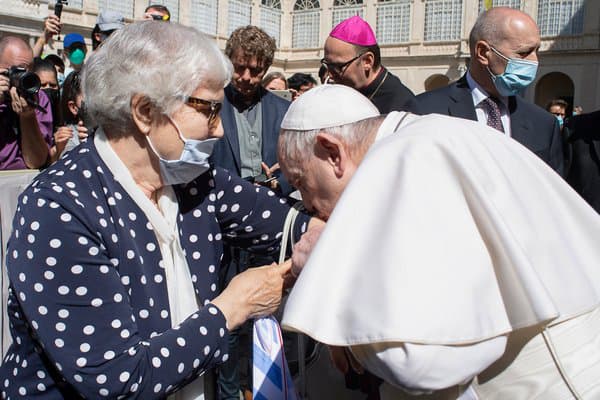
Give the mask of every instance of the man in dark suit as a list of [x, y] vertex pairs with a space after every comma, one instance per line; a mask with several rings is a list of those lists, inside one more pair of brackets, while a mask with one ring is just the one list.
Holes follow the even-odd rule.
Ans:
[[446, 87], [420, 94], [408, 108], [418, 114], [438, 113], [482, 122], [509, 135], [535, 153], [558, 173], [563, 174], [563, 155], [559, 124], [552, 115], [534, 104], [528, 102], [517, 94], [524, 89], [535, 79], [537, 68], [537, 54], [540, 44], [540, 37], [537, 25], [527, 14], [515, 9], [503, 7], [494, 7], [480, 15], [471, 31], [469, 39], [471, 57], [468, 72], [458, 81]]
[[[285, 179], [281, 177], [277, 160], [277, 144], [281, 123], [290, 103], [262, 88], [261, 83], [263, 76], [272, 64], [276, 47], [275, 40], [257, 26], [245, 26], [237, 29], [232, 33], [226, 44], [225, 53], [233, 64], [233, 75], [230, 83], [224, 90], [225, 94], [221, 114], [224, 137], [215, 144], [211, 160], [214, 164], [257, 184], [263, 184], [284, 195], [288, 194], [292, 189]], [[234, 330], [229, 337], [229, 360], [220, 366], [217, 379], [219, 400], [239, 399], [240, 386], [240, 374], [246, 369], [240, 369], [240, 353], [247, 354], [244, 338], [238, 338], [239, 330]], [[234, 248], [227, 248], [222, 263], [220, 285], [222, 291], [235, 275], [250, 267], [273, 263], [273, 258], [262, 257]]]
[[570, 167], [567, 174], [567, 181], [596, 211], [600, 213], [600, 110], [591, 113], [579, 115], [567, 120], [566, 127], [570, 131], [569, 142], [571, 148], [570, 155]]
[[291, 191], [291, 186], [279, 174], [277, 160], [277, 143], [281, 121], [290, 103], [262, 88], [261, 80], [272, 63], [276, 47], [275, 40], [259, 28], [254, 26], [247, 26], [236, 29], [227, 41], [225, 52], [232, 62], [234, 70], [232, 80], [226, 88], [221, 115], [225, 137], [216, 144], [211, 159], [213, 163], [254, 182], [259, 183], [270, 178], [276, 178], [267, 185], [285, 195]]

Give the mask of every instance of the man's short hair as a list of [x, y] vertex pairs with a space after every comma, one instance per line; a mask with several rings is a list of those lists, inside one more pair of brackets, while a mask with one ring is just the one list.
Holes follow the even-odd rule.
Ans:
[[246, 57], [256, 57], [258, 63], [262, 65], [265, 70], [272, 65], [276, 48], [276, 44], [275, 39], [270, 36], [264, 31], [256, 26], [248, 25], [248, 26], [237, 28], [231, 35], [227, 41], [225, 49], [225, 53], [230, 59], [236, 50], [241, 50]]
[[316, 86], [317, 84], [316, 80], [309, 74], [303, 73], [294, 73], [287, 81], [289, 89], [299, 90], [301, 86], [308, 85], [312, 85]]
[[166, 6], [158, 4], [149, 4], [151, 5], [147, 6], [144, 12], [145, 13], [147, 13], [150, 9], [154, 9], [162, 13], [167, 15], [169, 21], [171, 18], [171, 14], [169, 10]]
[[550, 111], [550, 108], [554, 106], [558, 106], [566, 110], [567, 109], [569, 104], [565, 100], [556, 98], [558, 99], [556, 99], [551, 100], [547, 105], [545, 110]]
[[58, 55], [54, 54], [50, 54], [46, 56], [45, 55], [44, 59], [50, 62], [56, 67], [57, 67], [64, 72], [65, 66], [63, 61]]
[[500, 41], [503, 34], [503, 30], [500, 26], [498, 18], [492, 13], [486, 11], [481, 13], [477, 19], [470, 32], [469, 39], [469, 45], [471, 56], [474, 56], [475, 45], [479, 40], [484, 40], [495, 46]]
[[54, 65], [51, 61], [47, 59], [43, 59], [39, 57], [35, 57], [33, 61], [33, 64], [32, 71], [36, 73], [40, 72], [45, 71], [53, 73], [56, 78], [57, 73]]

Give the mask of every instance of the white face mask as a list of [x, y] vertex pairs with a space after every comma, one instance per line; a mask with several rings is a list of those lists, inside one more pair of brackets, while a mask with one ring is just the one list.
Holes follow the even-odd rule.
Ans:
[[156, 150], [148, 135], [146, 138], [152, 150], [159, 159], [160, 171], [163, 181], [166, 185], [187, 184], [197, 177], [210, 169], [209, 158], [211, 155], [215, 144], [218, 139], [214, 138], [202, 140], [188, 139], [183, 136], [179, 127], [171, 117], [167, 116], [175, 128], [179, 136], [184, 143], [184, 147], [178, 160], [168, 160], [161, 157]]

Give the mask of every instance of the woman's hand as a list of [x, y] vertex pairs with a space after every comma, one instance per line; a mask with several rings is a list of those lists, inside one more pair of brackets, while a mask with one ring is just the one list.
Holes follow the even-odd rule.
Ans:
[[58, 128], [54, 134], [54, 140], [57, 154], [60, 155], [65, 148], [68, 141], [73, 135], [73, 130], [68, 126], [63, 126]]
[[80, 143], [86, 140], [88, 136], [88, 130], [85, 126], [83, 122], [84, 121], [79, 121], [77, 125], [77, 131]]
[[233, 278], [227, 287], [212, 303], [220, 309], [227, 321], [227, 328], [231, 330], [235, 328], [251, 318], [255, 318], [271, 314], [277, 309], [281, 302], [283, 292], [284, 276], [291, 267], [291, 260], [279, 265], [273, 263], [272, 265], [248, 269]]
[[51, 13], [46, 19], [44, 25], [44, 36], [46, 40], [46, 44], [51, 39], [53, 35], [56, 35], [60, 33], [62, 26], [62, 24], [57, 16]]

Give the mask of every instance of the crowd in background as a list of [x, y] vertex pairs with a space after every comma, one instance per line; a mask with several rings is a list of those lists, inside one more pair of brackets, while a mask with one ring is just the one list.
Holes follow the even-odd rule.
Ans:
[[[227, 169], [228, 173], [283, 198], [293, 195], [297, 188], [281, 174], [277, 154], [277, 143], [283, 118], [291, 103], [318, 85], [334, 83], [352, 87], [367, 97], [382, 115], [397, 111], [409, 111], [419, 115], [438, 113], [477, 121], [510, 136], [532, 151], [572, 185], [596, 210], [600, 212], [600, 146], [600, 111], [584, 114], [582, 108], [558, 98], [550, 102], [544, 110], [518, 96], [534, 80], [538, 61], [539, 35], [534, 28], [519, 33], [497, 30], [490, 36], [488, 27], [477, 24], [499, 25], [506, 16], [499, 12], [489, 19], [479, 19], [471, 33], [471, 56], [467, 74], [447, 87], [416, 95], [382, 64], [380, 49], [371, 28], [358, 16], [349, 18], [334, 28], [325, 43], [318, 82], [310, 73], [295, 73], [289, 77], [278, 71], [269, 72], [276, 49], [275, 40], [257, 26], [240, 27], [232, 33], [226, 44], [225, 55], [232, 65], [231, 80], [226, 84], [222, 101], [197, 100], [198, 109], [209, 109], [211, 121], [221, 125], [224, 135], [211, 147], [210, 164]], [[45, 21], [43, 34], [32, 49], [20, 38], [8, 36], [0, 38], [0, 170], [47, 169], [78, 146], [91, 140], [98, 127], [97, 122], [86, 113], [82, 80], [89, 54], [85, 38], [78, 33], [63, 32], [60, 17], [51, 13]], [[218, 399], [236, 399], [247, 387], [248, 368], [244, 364], [249, 350], [244, 338], [248, 328], [241, 323], [228, 337], [228, 356], [219, 366], [216, 378]], [[273, 254], [256, 255], [235, 243], [225, 245], [215, 286], [222, 293], [237, 276], [252, 266], [266, 265], [274, 261]], [[127, 25], [122, 15], [109, 11], [100, 13], [91, 34], [92, 52], [96, 52], [109, 37]], [[374, 396], [379, 378], [368, 374], [358, 376], [347, 370], [349, 385]], [[153, 23], [170, 23], [170, 11], [162, 5], [150, 5], [139, 19], [158, 21]], [[61, 55], [45, 54], [46, 44], [62, 35], [64, 49]], [[517, 67], [526, 73], [516, 74]]]

